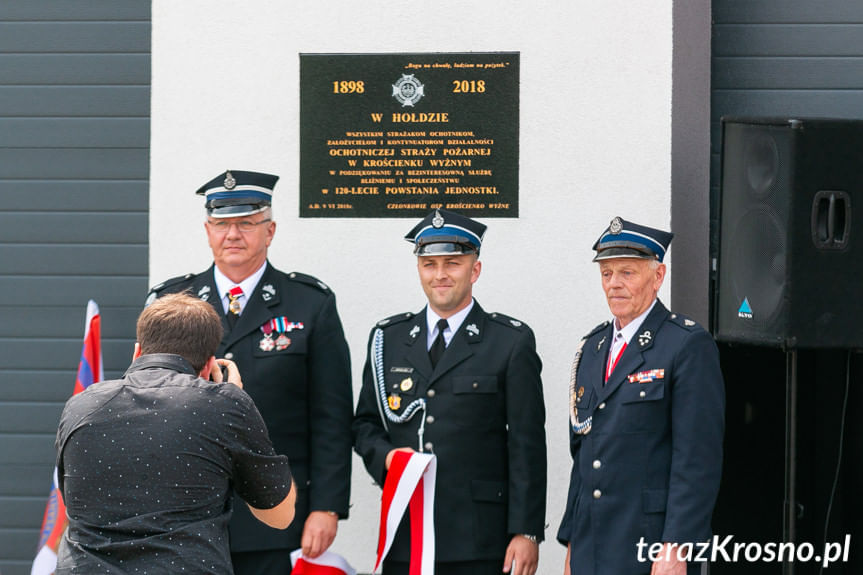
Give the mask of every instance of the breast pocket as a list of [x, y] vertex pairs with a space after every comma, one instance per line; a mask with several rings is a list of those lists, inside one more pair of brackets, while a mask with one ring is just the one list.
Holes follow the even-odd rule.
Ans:
[[499, 426], [497, 414], [501, 413], [502, 396], [499, 392], [500, 388], [497, 376], [490, 375], [455, 376], [452, 383], [453, 399], [451, 409], [447, 409], [456, 425], [480, 429], [486, 426]]
[[629, 432], [648, 431], [663, 428], [667, 423], [668, 415], [667, 411], [669, 406], [666, 397], [665, 380], [657, 380], [652, 382], [640, 383], [625, 382], [619, 390], [622, 407], [623, 422], [624, 429]]

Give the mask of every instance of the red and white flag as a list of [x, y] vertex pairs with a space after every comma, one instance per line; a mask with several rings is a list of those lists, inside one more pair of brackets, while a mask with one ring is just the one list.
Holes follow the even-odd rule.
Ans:
[[434, 575], [435, 544], [434, 529], [434, 501], [436, 470], [436, 458], [433, 454], [396, 451], [388, 471], [382, 495], [381, 515], [377, 559], [373, 572], [377, 573], [380, 566], [389, 551], [400, 522], [406, 510], [410, 507], [410, 530], [411, 546], [409, 575]]
[[[55, 572], [57, 560], [57, 551], [62, 537], [67, 525], [66, 509], [58, 487], [57, 471], [55, 467], [52, 488], [43, 518], [38, 552], [31, 568], [31, 575], [48, 575]], [[102, 362], [100, 316], [98, 305], [91, 299], [88, 303], [84, 339], [73, 395], [77, 394], [96, 382], [104, 379]]]
[[330, 551], [326, 551], [314, 559], [302, 556], [302, 549], [297, 549], [291, 553], [291, 557], [293, 568], [290, 575], [356, 575], [355, 569], [340, 555]]

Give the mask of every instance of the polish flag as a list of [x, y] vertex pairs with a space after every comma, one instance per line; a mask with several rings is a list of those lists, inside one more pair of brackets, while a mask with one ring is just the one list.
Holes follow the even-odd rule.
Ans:
[[291, 558], [293, 566], [291, 575], [356, 575], [356, 571], [350, 565], [343, 557], [331, 551], [327, 551], [315, 558], [307, 558], [302, 555], [302, 549], [297, 549], [291, 553]]
[[373, 572], [377, 573], [379, 567], [389, 551], [400, 522], [406, 511], [410, 508], [410, 523], [411, 557], [409, 569], [410, 575], [434, 575], [435, 544], [434, 529], [434, 498], [436, 474], [436, 456], [426, 453], [395, 451], [383, 489], [382, 497], [380, 527], [377, 558]]
[[[58, 485], [57, 471], [55, 467], [50, 496], [44, 513], [38, 552], [31, 568], [31, 575], [51, 575], [56, 569], [58, 547], [67, 526], [66, 509]], [[84, 340], [73, 395], [81, 392], [92, 384], [104, 379], [101, 346], [100, 312], [97, 303], [90, 299], [87, 309]]]

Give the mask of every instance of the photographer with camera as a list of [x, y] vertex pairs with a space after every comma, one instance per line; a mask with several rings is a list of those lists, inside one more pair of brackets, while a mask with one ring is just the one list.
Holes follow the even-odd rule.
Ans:
[[[287, 457], [276, 454], [257, 408], [242, 388], [239, 372], [233, 362], [213, 356], [222, 338], [221, 320], [210, 304], [188, 295], [174, 294], [160, 298], [142, 312], [137, 323], [137, 341], [132, 363], [122, 379], [97, 383], [69, 399], [62, 414], [56, 440], [58, 479], [70, 523], [60, 548], [56, 573], [233, 573], [228, 538], [232, 491], [245, 501], [255, 518], [272, 527], [285, 529], [293, 520], [296, 492]], [[222, 368], [227, 368], [227, 382], [223, 382]]]

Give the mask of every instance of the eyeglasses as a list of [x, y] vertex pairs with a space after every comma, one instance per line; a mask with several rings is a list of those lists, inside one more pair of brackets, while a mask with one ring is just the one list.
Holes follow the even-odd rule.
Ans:
[[250, 233], [255, 230], [257, 226], [272, 221], [268, 218], [260, 221], [256, 222], [244, 220], [238, 222], [234, 221], [229, 222], [222, 220], [208, 220], [207, 222], [213, 231], [219, 234], [226, 233], [229, 231], [232, 225], [236, 225], [240, 232], [245, 233]]

